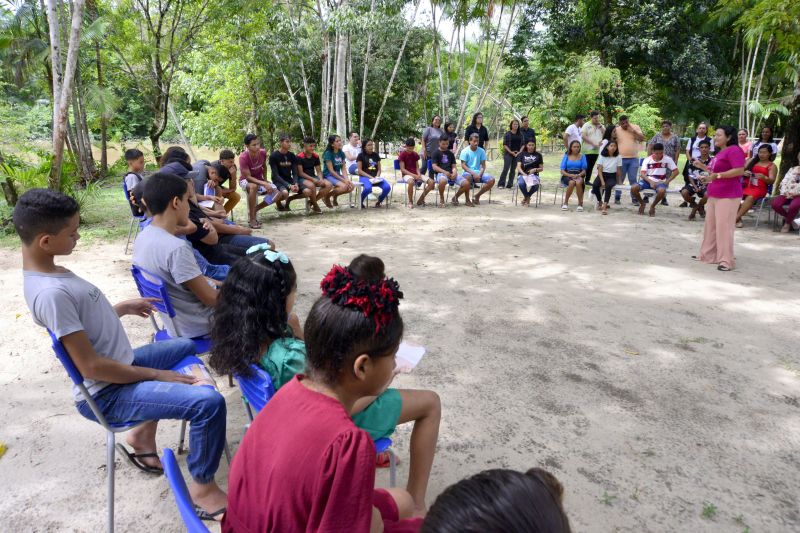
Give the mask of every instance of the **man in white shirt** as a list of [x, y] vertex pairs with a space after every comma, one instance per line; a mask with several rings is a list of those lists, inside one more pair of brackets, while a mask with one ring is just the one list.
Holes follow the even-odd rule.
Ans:
[[357, 175], [357, 159], [362, 151], [359, 134], [355, 132], [351, 132], [347, 142], [342, 148], [346, 158], [346, 164], [347, 172], [352, 175]]
[[587, 171], [584, 182], [588, 185], [591, 181], [593, 170], [599, 156], [600, 150], [600, 144], [602, 141], [605, 128], [599, 121], [600, 112], [593, 110], [590, 114], [590, 122], [583, 125], [581, 130], [582, 152], [586, 157], [587, 161]]
[[660, 143], [655, 143], [652, 147], [653, 151], [651, 155], [644, 159], [640, 172], [640, 177], [638, 183], [632, 186], [631, 192], [639, 203], [639, 214], [643, 216], [645, 208], [645, 204], [639, 191], [651, 189], [656, 191], [656, 197], [650, 208], [649, 213], [651, 217], [655, 216], [656, 205], [665, 197], [669, 184], [678, 174], [678, 168], [674, 161], [668, 156], [664, 155], [664, 146]]
[[584, 124], [585, 119], [585, 115], [581, 114], [576, 115], [575, 123], [571, 124], [566, 129], [563, 137], [565, 148], [565, 152], [569, 152], [569, 147], [572, 142], [575, 141], [581, 142], [582, 138], [582, 134], [581, 130]]

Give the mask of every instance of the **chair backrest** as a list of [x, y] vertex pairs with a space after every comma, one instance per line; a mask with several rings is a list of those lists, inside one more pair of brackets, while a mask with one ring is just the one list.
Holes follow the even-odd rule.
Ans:
[[234, 376], [238, 383], [242, 394], [252, 408], [257, 412], [261, 411], [276, 392], [270, 376], [264, 369], [254, 363], [251, 367], [253, 375], [246, 377], [239, 375]]
[[47, 330], [52, 342], [52, 348], [57, 358], [64, 367], [67, 373], [74, 384], [79, 386], [83, 385], [84, 378], [73, 362], [70, 356], [58, 338], [49, 329]]
[[176, 313], [172, 305], [166, 286], [160, 277], [136, 265], [132, 265], [131, 272], [139, 293], [142, 298], [157, 298], [158, 301], [153, 302], [153, 306], [160, 312], [165, 314], [171, 318], [175, 317]]
[[394, 170], [399, 171], [400, 169], [400, 163], [399, 159], [395, 159], [394, 162]]
[[428, 159], [427, 161], [427, 165], [428, 171], [432, 171], [433, 170], [432, 165], [432, 159]]
[[164, 472], [174, 496], [179, 512], [186, 528], [189, 533], [208, 533], [210, 530], [205, 526], [200, 518], [195, 513], [193, 504], [180, 468], [177, 462], [173, 451], [169, 448], [165, 448], [161, 459]]

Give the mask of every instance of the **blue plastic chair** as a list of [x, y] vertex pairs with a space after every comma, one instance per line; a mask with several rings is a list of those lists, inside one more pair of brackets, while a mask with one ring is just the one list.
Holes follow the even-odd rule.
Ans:
[[[250, 376], [234, 375], [242, 394], [242, 400], [250, 422], [254, 420], [255, 415], [263, 409], [276, 392], [270, 376], [262, 367], [254, 364], [249, 366], [254, 373]], [[390, 478], [389, 483], [390, 487], [396, 487], [396, 456], [391, 448], [392, 440], [388, 438], [382, 438], [374, 441], [377, 453], [388, 452], [390, 460]], [[248, 430], [249, 422], [244, 429]]]
[[[108, 501], [107, 532], [114, 533], [114, 518], [115, 466], [114, 455], [116, 447], [115, 435], [135, 428], [150, 421], [143, 421], [120, 423], [108, 423], [84, 384], [84, 378], [59, 339], [48, 329], [48, 333], [52, 342], [52, 348], [57, 358], [62, 364], [71, 380], [78, 388], [97, 421], [106, 430], [107, 446], [107, 497]], [[193, 356], [189, 356], [180, 361], [172, 370], [177, 370], [191, 364], [202, 363], [199, 359]], [[181, 443], [185, 434], [186, 422], [184, 419], [181, 425]]]
[[[131, 268], [131, 272], [139, 293], [144, 298], [157, 298], [153, 305], [162, 315], [167, 317], [171, 320], [177, 336], [181, 336], [179, 329], [173, 320], [176, 314], [166, 286], [160, 277], [134, 264]], [[157, 342], [172, 339], [165, 327], [160, 328], [152, 314], [150, 318], [155, 331], [153, 339]], [[203, 354], [211, 351], [211, 340], [207, 337], [196, 337], [192, 339], [197, 346], [197, 354]]]
[[[147, 219], [146, 215], [136, 216], [132, 214], [129, 229], [125, 250], [124, 254], [127, 254], [132, 240], [135, 239], [141, 229], [143, 229], [142, 224]], [[129, 191], [126, 184], [123, 179], [122, 185], [126, 201], [126, 204], [130, 205], [130, 198]], [[136, 227], [136, 233], [133, 235], [134, 224]]]
[[176, 504], [184, 524], [188, 533], [209, 533], [210, 531], [204, 524], [194, 511], [194, 505], [190, 496], [180, 468], [173, 452], [170, 448], [164, 448], [161, 460], [167, 478], [175, 499]]

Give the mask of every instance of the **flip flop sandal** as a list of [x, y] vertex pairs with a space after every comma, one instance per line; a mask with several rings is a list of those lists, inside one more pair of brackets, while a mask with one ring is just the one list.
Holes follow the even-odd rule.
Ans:
[[728, 267], [723, 265], [718, 265], [717, 270], [726, 272], [732, 270]]
[[259, 223], [258, 222], [254, 223], [250, 222], [252, 223], [248, 223], [249, 228], [254, 229], [261, 229], [262, 227], [263, 226]]
[[154, 452], [148, 453], [142, 453], [138, 454], [129, 452], [121, 443], [117, 443], [115, 447], [133, 466], [149, 474], [158, 475], [163, 475], [163, 468], [149, 466], [139, 460], [140, 459], [153, 457], [158, 458], [158, 454]]
[[202, 520], [207, 521], [221, 522], [222, 518], [222, 515], [224, 515], [227, 509], [224, 507], [212, 513], [209, 513], [200, 507], [195, 504], [194, 509], [195, 514]]

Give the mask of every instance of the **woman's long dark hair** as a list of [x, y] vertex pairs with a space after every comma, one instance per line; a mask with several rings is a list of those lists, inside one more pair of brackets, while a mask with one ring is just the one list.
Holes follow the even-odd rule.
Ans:
[[[772, 156], [773, 152], [770, 144], [760, 144], [758, 150], [759, 153], [762, 150], [766, 150], [769, 155], [767, 161], [772, 161]], [[753, 157], [749, 163], [746, 168], [747, 171], [752, 171], [753, 167], [757, 164], [761, 162], [757, 152], [756, 157]]]
[[340, 137], [339, 135], [332, 135], [328, 137], [328, 143], [327, 143], [325, 151], [329, 151], [332, 153], [334, 153], [333, 145], [336, 140], [336, 139]]
[[[758, 138], [758, 141], [762, 142], [773, 143], [774, 141], [774, 136], [772, 127], [768, 126], [764, 126], [761, 131]], [[763, 133], [765, 129], [768, 129], [770, 133], [769, 138], [768, 140], [764, 141], [763, 138]]]
[[606, 128], [603, 135], [602, 139], [609, 141], [611, 141], [616, 126], [613, 124], [609, 124]]
[[[476, 127], [476, 120], [478, 116], [484, 117], [482, 116], [484, 115], [480, 112], [476, 112], [472, 117], [471, 125], [472, 127]], [[483, 126], [483, 123], [480, 125]]]
[[[445, 133], [451, 133], [455, 134], [455, 123], [449, 121], [444, 124], [444, 128], [443, 128]], [[453, 132], [449, 132], [448, 129], [451, 126], [453, 126]]]
[[211, 325], [212, 351], [209, 364], [219, 375], [234, 374], [246, 376], [251, 375], [250, 365], [260, 361], [266, 345], [274, 340], [291, 335], [287, 322], [286, 300], [296, 285], [296, 274], [291, 262], [271, 261], [265, 258], [263, 249], [239, 259], [233, 266], [220, 290]]
[[421, 533], [463, 533], [496, 532], [533, 533], [570, 533], [571, 529], [562, 505], [563, 486], [553, 475], [543, 469], [533, 468], [524, 473], [505, 469], [487, 470], [452, 485], [439, 495], [428, 512], [421, 529]]
[[[323, 295], [314, 304], [306, 320], [304, 331], [307, 354], [307, 370], [309, 374], [329, 385], [335, 384], [339, 381], [341, 373], [351, 366], [356, 357], [363, 353], [373, 357], [384, 357], [394, 355], [402, 339], [404, 327], [402, 317], [395, 306], [391, 320], [377, 333], [376, 324], [372, 317], [365, 316], [363, 311], [354, 307], [347, 307], [334, 303], [327, 295]], [[362, 254], [355, 258], [348, 267], [353, 276], [358, 280], [365, 280], [371, 283], [379, 281], [385, 277], [383, 260]]]
[[733, 126], [727, 125], [722, 125], [717, 127], [717, 129], [722, 129], [725, 133], [728, 138], [726, 145], [726, 147], [734, 146], [738, 146], [738, 134], [737, 130]]

